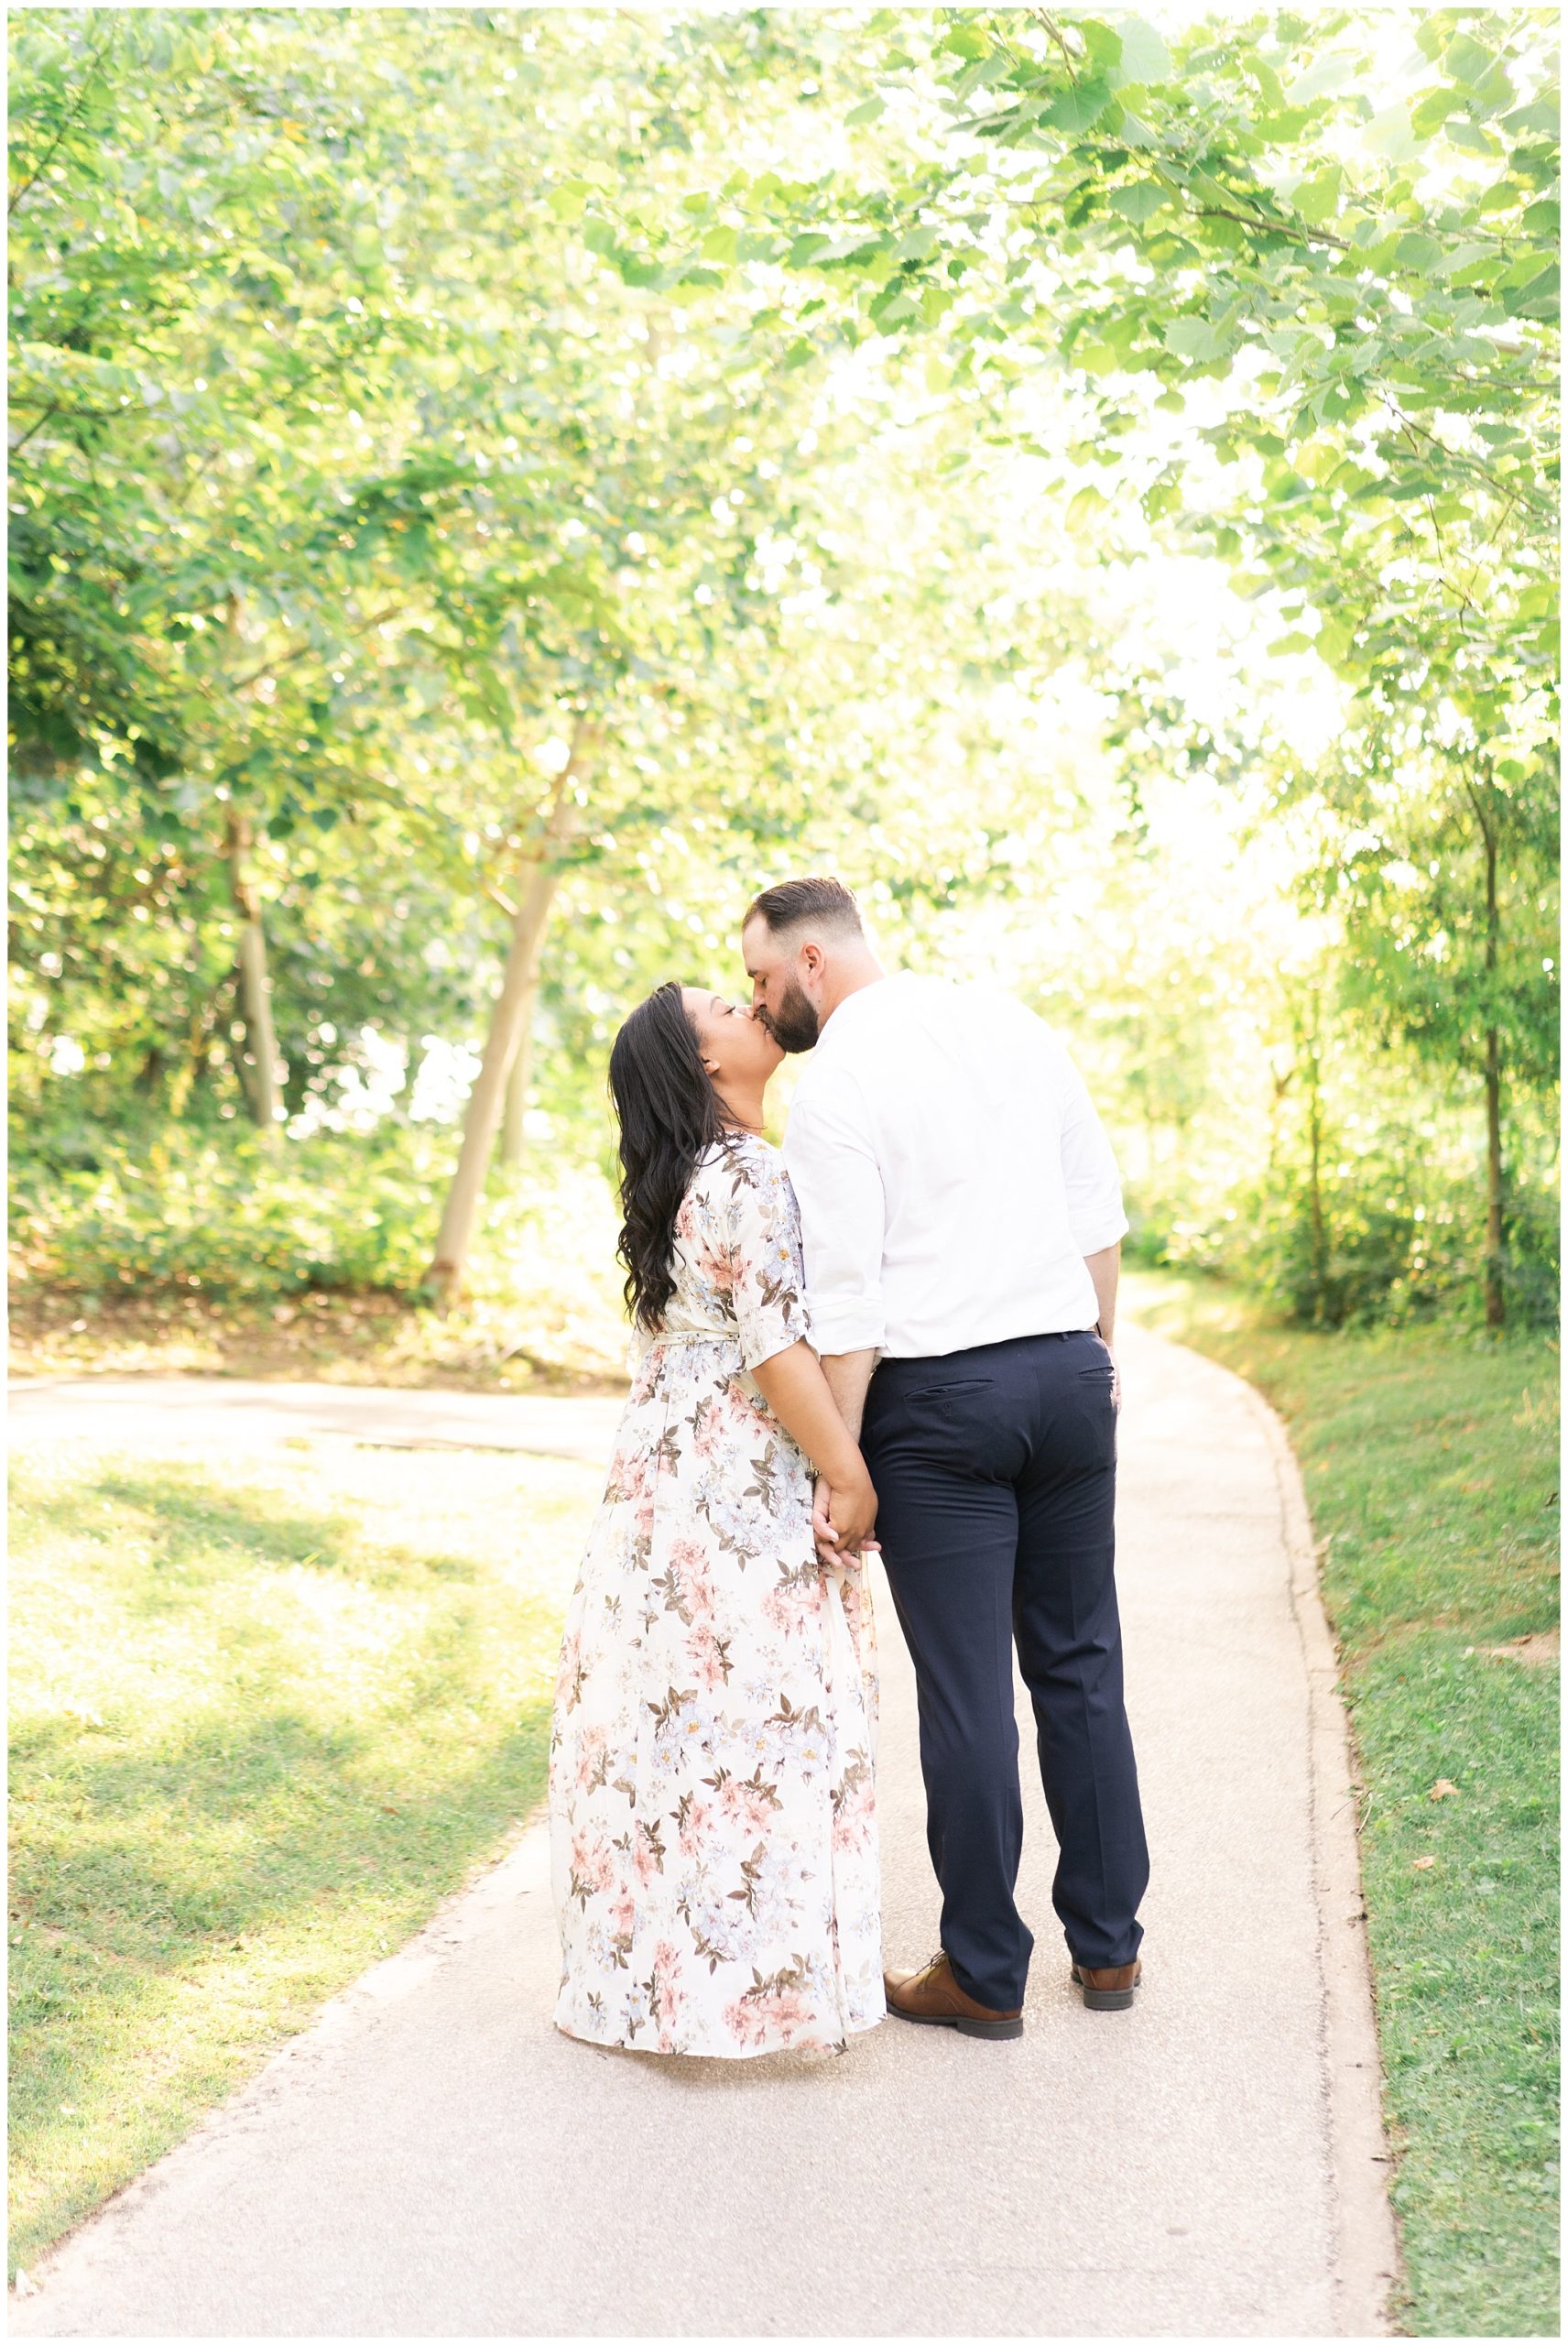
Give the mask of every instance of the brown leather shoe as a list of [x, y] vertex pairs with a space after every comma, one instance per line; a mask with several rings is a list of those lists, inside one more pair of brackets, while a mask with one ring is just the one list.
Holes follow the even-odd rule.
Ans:
[[1135, 1959], [1132, 1963], [1114, 1968], [1087, 1968], [1073, 1962], [1071, 1978], [1081, 1989], [1085, 2010], [1115, 2011], [1131, 2008], [1141, 1977], [1142, 1968], [1141, 1959]]
[[1023, 2035], [1022, 2011], [1002, 2012], [991, 2010], [968, 1996], [954, 1979], [945, 1950], [918, 1971], [889, 1971], [883, 1974], [888, 2009], [897, 2015], [916, 2023], [946, 2026], [973, 2036], [1011, 2040]]

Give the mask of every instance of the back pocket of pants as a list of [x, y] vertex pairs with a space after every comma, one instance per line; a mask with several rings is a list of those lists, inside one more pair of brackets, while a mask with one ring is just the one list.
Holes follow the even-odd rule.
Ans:
[[893, 1398], [893, 1405], [897, 1406], [900, 1401], [909, 1406], [927, 1403], [955, 1407], [973, 1404], [975, 1401], [994, 1392], [994, 1383], [989, 1380], [970, 1380], [918, 1387]]

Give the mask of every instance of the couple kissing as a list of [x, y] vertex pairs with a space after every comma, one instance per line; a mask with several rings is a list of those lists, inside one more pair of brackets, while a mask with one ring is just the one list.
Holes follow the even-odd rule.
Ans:
[[[848, 889], [811, 878], [765, 889], [742, 923], [749, 1005], [667, 983], [635, 1009], [615, 1039], [609, 1077], [620, 1129], [622, 1253], [638, 1355], [604, 1494], [566, 1619], [549, 1772], [552, 1873], [562, 1953], [557, 2027], [596, 2045], [724, 2058], [843, 2046], [887, 2014], [1004, 2040], [1020, 2035], [1032, 1936], [1014, 1900], [1022, 1838], [1013, 1655], [1033, 1707], [1043, 1785], [1060, 1851], [1052, 1894], [1077, 1988], [1090, 2009], [1126, 2010], [1137, 1991], [1148, 1854], [1125, 1705], [1113, 1553], [1118, 1379], [1111, 1344], [1124, 1216], [1116, 1165], [1080, 1075], [1051, 1030], [998, 988], [882, 970]], [[920, 1970], [884, 1970], [876, 1806], [877, 1676], [867, 1556], [878, 1551], [916, 1674], [930, 1851], [942, 1896], [940, 1952]], [[765, 1088], [786, 1053], [806, 1053], [781, 1155], [762, 1138]]]

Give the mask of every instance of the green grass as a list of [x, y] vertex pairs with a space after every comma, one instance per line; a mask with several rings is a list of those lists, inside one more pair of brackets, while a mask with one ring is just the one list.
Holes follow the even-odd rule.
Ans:
[[340, 1987], [400, 1943], [504, 1841], [541, 1793], [559, 1621], [601, 1478], [584, 1467], [520, 1456], [395, 1452], [299, 1442], [231, 1467], [193, 1456], [108, 1456], [78, 1444], [16, 1453], [13, 1480], [12, 2266], [28, 2263], [69, 2225], [160, 2154]]
[[1549, 1642], [1497, 1652], [1520, 1639], [1546, 1640], [1558, 1623], [1558, 1347], [1538, 1336], [1496, 1341], [1459, 1328], [1318, 1335], [1274, 1326], [1222, 1287], [1172, 1277], [1130, 1276], [1128, 1306], [1140, 1320], [1214, 1356], [1260, 1387], [1289, 1422], [1312, 1508], [1364, 1781], [1362, 1860], [1407, 2281], [1403, 2325], [1421, 2336], [1527, 2336], [1557, 2334], [1557, 1664]]

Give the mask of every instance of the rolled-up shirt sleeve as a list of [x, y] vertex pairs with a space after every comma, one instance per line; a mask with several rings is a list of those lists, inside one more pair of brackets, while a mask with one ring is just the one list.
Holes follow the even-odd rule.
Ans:
[[849, 1078], [812, 1069], [790, 1111], [783, 1154], [800, 1213], [808, 1320], [812, 1342], [819, 1354], [833, 1355], [884, 1347], [887, 1330], [882, 1288], [886, 1210], [884, 1188], [873, 1147], [869, 1120], [856, 1085]]
[[1065, 1049], [1057, 1042], [1059, 1081], [1062, 1094], [1062, 1168], [1067, 1201], [1069, 1228], [1078, 1251], [1086, 1257], [1117, 1243], [1130, 1227], [1123, 1207], [1119, 1172], [1116, 1159], [1080, 1074]]

